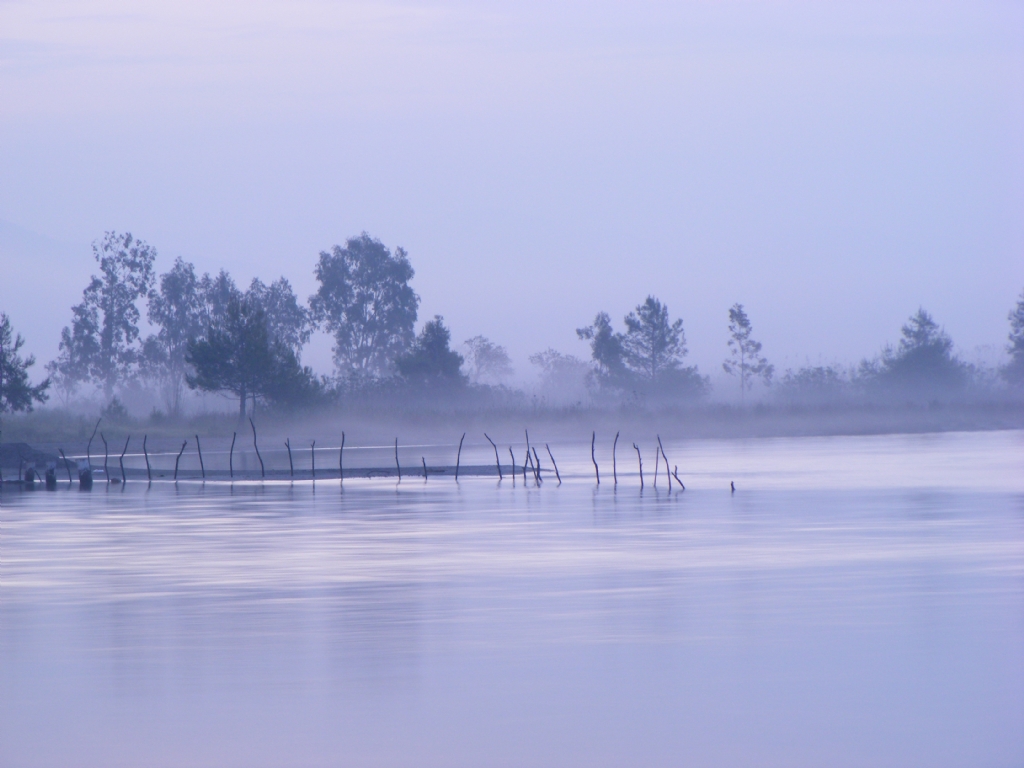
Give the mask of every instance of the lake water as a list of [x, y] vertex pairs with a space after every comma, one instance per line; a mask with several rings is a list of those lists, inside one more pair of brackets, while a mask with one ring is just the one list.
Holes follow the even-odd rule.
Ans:
[[[99, 484], [88, 494], [63, 483], [56, 492], [4, 490], [0, 496], [0, 766], [1024, 766], [1024, 433], [994, 433], [682, 442], [664, 446], [688, 490], [667, 492], [664, 476], [640, 490], [630, 443], [618, 444], [619, 485], [611, 484], [609, 446], [601, 447], [602, 484], [595, 486], [588, 445], [552, 444], [564, 483], [465, 478], [352, 479], [315, 482]], [[474, 444], [464, 453], [485, 462], [490, 446]]]

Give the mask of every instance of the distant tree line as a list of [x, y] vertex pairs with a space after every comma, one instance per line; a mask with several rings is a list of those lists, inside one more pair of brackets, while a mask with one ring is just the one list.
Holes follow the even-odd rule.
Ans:
[[[156, 249], [129, 233], [108, 232], [92, 246], [98, 274], [92, 276], [61, 335], [58, 357], [46, 365], [48, 377], [37, 385], [30, 384], [28, 370], [36, 360], [19, 354], [24, 341], [0, 312], [0, 412], [30, 410], [55, 390], [65, 402], [82, 387], [94, 387], [114, 411], [122, 407], [115, 394], [135, 381], [157, 388], [169, 413], [180, 415], [186, 390], [220, 393], [236, 398], [240, 419], [259, 403], [284, 407], [323, 403], [374, 393], [405, 397], [490, 391], [515, 395], [503, 385], [514, 371], [505, 348], [478, 334], [456, 350], [442, 316], [436, 315], [415, 332], [420, 299], [410, 285], [415, 273], [405, 249], [391, 249], [365, 233], [321, 253], [313, 269], [319, 287], [303, 304], [283, 276], [268, 284], [255, 277], [243, 291], [226, 271], [199, 275], [193, 265], [179, 257], [165, 274], [155, 274]], [[851, 397], [888, 397], [923, 400], [963, 395], [984, 376], [957, 356], [951, 339], [924, 308], [909, 318], [897, 343], [855, 367], [811, 366], [787, 371], [777, 380], [742, 303], [728, 309], [725, 372], [736, 378], [741, 401], [758, 381], [785, 402], [816, 403]], [[551, 349], [529, 356], [541, 373], [541, 390], [560, 394], [565, 399], [599, 398], [630, 403], [698, 401], [711, 391], [710, 378], [685, 361], [688, 353], [683, 325], [656, 296], [649, 296], [625, 316], [619, 330], [604, 310], [575, 333], [589, 345], [589, 361]], [[1008, 362], [998, 373], [1007, 385], [1024, 391], [1024, 292], [1009, 315]], [[303, 349], [316, 329], [333, 337], [334, 376], [318, 376], [300, 361]], [[143, 309], [154, 332], [144, 337], [140, 328]]]

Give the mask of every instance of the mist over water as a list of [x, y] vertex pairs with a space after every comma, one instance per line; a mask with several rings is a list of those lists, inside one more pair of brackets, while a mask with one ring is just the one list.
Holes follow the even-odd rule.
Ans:
[[1013, 765], [1024, 757], [1024, 438], [1020, 432], [671, 442], [664, 446], [688, 486], [685, 493], [640, 480], [619, 451], [619, 485], [611, 483], [607, 452], [598, 456], [603, 483], [595, 485], [587, 444], [552, 443], [564, 482], [484, 478], [416, 477], [279, 482], [135, 482], [81, 492], [65, 483], [55, 492], [3, 489], [0, 510], [0, 762], [15, 765], [623, 765]]
[[50, 0], [0, 3], [0, 768], [144, 766], [469, 766], [1024, 767], [1024, 3], [959, 0], [524, 2]]

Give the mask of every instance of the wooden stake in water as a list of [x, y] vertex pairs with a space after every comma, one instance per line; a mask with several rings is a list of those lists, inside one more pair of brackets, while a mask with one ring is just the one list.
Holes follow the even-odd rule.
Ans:
[[613, 444], [613, 485], [617, 486], [617, 463], [616, 454], [617, 442], [619, 438], [619, 432], [617, 432], [614, 439]]
[[[512, 462], [512, 471], [513, 487], [515, 487], [516, 481], [515, 467], [515, 463], [514, 454], [511, 446], [509, 446], [509, 450]], [[499, 467], [499, 475], [500, 473], [500, 465]], [[497, 457], [497, 450], [496, 455]]]
[[265, 469], [263, 461], [258, 449], [257, 438], [255, 427], [251, 416], [249, 419], [253, 434], [254, 444], [254, 448], [261, 466], [261, 478], [265, 476]]
[[177, 476], [180, 459], [184, 451], [187, 444], [187, 440], [184, 440], [180, 450], [176, 458], [175, 465], [174, 474], [173, 478], [176, 482]]
[[146, 463], [147, 473], [147, 480], [151, 483], [151, 472], [150, 463], [148, 458], [148, 454], [147, 445], [148, 435], [144, 434], [144, 440], [143, 445], [144, 455]]
[[600, 483], [600, 478], [598, 465], [596, 461], [595, 450], [596, 432], [592, 432], [592, 443], [591, 447], [592, 461], [594, 465], [596, 478], [596, 483], [599, 487]]
[[542, 481], [541, 480], [541, 466], [539, 460], [539, 458], [535, 446], [532, 448], [535, 466], [535, 476], [537, 484], [540, 485]]
[[427, 479], [427, 467], [425, 461], [425, 457], [421, 457], [422, 464], [423, 468], [423, 473], [425, 483]]
[[672, 484], [672, 478], [670, 470], [670, 464], [666, 454], [665, 454], [660, 435], [657, 435], [658, 446], [666, 463], [666, 472], [668, 488], [671, 492]]
[[[73, 482], [69, 463], [62, 449], [58, 448], [59, 452], [65, 464], [66, 470], [68, 474], [69, 479], [69, 483]], [[21, 479], [20, 476], [20, 467], [19, 470], [19, 479]]]
[[101, 416], [97, 421], [93, 431], [91, 435], [87, 444], [87, 461], [91, 469], [91, 444], [95, 436], [102, 418]]
[[311, 443], [311, 473], [313, 478], [315, 479], [315, 439]]
[[[495, 451], [496, 463], [499, 476], [499, 480], [503, 479], [502, 473], [500, 465], [500, 461], [497, 447], [493, 440], [485, 433], [484, 434], [485, 438], [490, 442]], [[513, 476], [515, 471], [514, 462], [513, 464]]]
[[110, 481], [108, 470], [108, 445], [103, 433], [100, 433], [101, 439], [104, 445], [104, 476], [109, 484]]
[[205, 480], [205, 467], [201, 450], [201, 446], [199, 438], [197, 434], [195, 436], [197, 443], [197, 447], [198, 455], [201, 467], [202, 478]]
[[401, 469], [399, 461], [398, 450], [398, 439], [396, 436], [395, 443], [395, 458], [397, 470], [398, 477], [398, 481], [401, 482]]
[[130, 434], [126, 439], [125, 445], [119, 460], [121, 470], [122, 478], [122, 483], [126, 483], [126, 476], [124, 467], [123, 463], [123, 459], [126, 453], [129, 444], [130, 438]]
[[288, 453], [289, 462], [290, 470], [290, 476], [294, 478], [294, 469], [291, 450], [290, 449], [290, 440], [286, 439], [285, 443]]
[[653, 487], [657, 487], [657, 480], [659, 472], [660, 462], [660, 453], [658, 449], [656, 449], [656, 462], [655, 475], [653, 483]]
[[458, 478], [461, 455], [461, 451], [463, 443], [465, 436], [464, 432], [460, 441], [457, 456], [457, 462], [455, 472], [455, 479], [457, 482]]
[[552, 461], [557, 481], [560, 486], [562, 481], [561, 482], [559, 471], [557, 465], [555, 461], [552, 453], [548, 444], [545, 444], [549, 457]]
[[343, 484], [344, 475], [343, 474], [343, 453], [345, 442], [345, 433], [343, 430], [341, 440], [341, 445], [339, 451], [339, 475], [340, 483]]
[[635, 441], [632, 445], [636, 451], [638, 457], [638, 461], [640, 477], [641, 491], [644, 487], [644, 483], [642, 461], [640, 450]]
[[229, 475], [233, 480], [233, 450], [236, 442], [237, 432], [233, 432], [233, 436], [232, 441], [229, 452]]

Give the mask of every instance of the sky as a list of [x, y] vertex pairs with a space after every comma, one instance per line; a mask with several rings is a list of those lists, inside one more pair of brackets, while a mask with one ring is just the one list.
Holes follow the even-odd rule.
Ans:
[[[781, 369], [875, 356], [920, 305], [932, 312], [968, 359], [997, 360], [1008, 330], [1006, 316], [1024, 287], [1024, 2], [793, 2], [366, 2], [0, 1], [0, 305], [42, 363], [56, 355], [59, 336], [93, 269], [90, 244], [108, 230], [129, 231], [157, 247], [159, 272], [180, 255], [205, 272], [226, 268], [239, 280], [288, 278], [302, 299], [314, 291], [317, 253], [363, 231], [410, 253], [422, 321], [441, 313], [458, 341], [480, 333], [509, 348], [520, 376], [530, 375], [529, 354], [549, 347], [586, 357], [574, 331], [605, 309], [616, 321], [652, 293], [684, 320], [690, 362], [717, 376], [726, 353], [728, 307], [743, 302], [767, 356]], [[331, 369], [329, 338], [319, 335], [303, 358], [324, 374]]]

